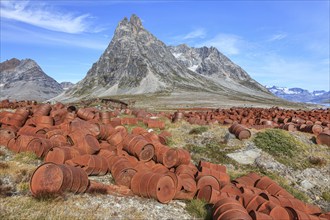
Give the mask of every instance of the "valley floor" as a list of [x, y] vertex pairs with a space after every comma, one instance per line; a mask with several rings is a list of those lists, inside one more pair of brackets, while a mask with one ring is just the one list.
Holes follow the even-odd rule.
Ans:
[[130, 103], [135, 103], [133, 106], [137, 108], [144, 108], [152, 110], [175, 110], [179, 108], [193, 108], [197, 107], [212, 108], [230, 108], [234, 106], [237, 107], [255, 107], [270, 108], [276, 106], [281, 108], [292, 109], [301, 109], [324, 108], [324, 106], [302, 103], [296, 103], [277, 98], [264, 98], [253, 96], [246, 96], [242, 97], [237, 95], [237, 96], [230, 94], [216, 94], [200, 92], [181, 92], [179, 93], [164, 93], [156, 94], [158, 93], [135, 95], [123, 95], [111, 96], [111, 98], [115, 98]]

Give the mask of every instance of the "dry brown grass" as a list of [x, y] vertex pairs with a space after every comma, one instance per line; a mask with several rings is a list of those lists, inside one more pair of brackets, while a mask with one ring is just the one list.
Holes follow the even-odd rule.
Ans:
[[18, 195], [28, 195], [29, 193], [29, 184], [30, 178], [36, 166], [30, 164], [26, 164], [21, 162], [14, 161], [10, 160], [12, 161], [0, 162], [0, 163], [2, 167], [4, 166], [7, 168], [0, 168], [0, 196], [5, 197], [12, 196], [13, 194]]
[[[136, 207], [129, 201], [119, 200], [113, 196], [103, 195], [77, 195], [67, 194], [65, 198], [61, 197], [57, 197], [56, 199], [48, 199], [43, 196], [41, 200], [30, 196], [20, 196], [0, 198], [0, 219], [69, 219], [67, 220], [76, 219], [130, 219], [134, 220], [139, 219], [154, 219], [158, 216], [150, 217], [151, 214]], [[150, 203], [150, 200], [146, 199], [139, 199], [134, 202], [146, 203], [153, 207], [157, 202]], [[163, 205], [164, 207], [169, 205]]]
[[12, 187], [8, 185], [5, 185], [1, 179], [0, 180], [0, 197], [4, 197], [9, 196], [12, 194]]
[[14, 174], [14, 179], [15, 183], [28, 182], [29, 182], [30, 179], [32, 175], [32, 172], [34, 171], [30, 170], [23, 168], [24, 169], [17, 170]]
[[9, 167], [8, 163], [4, 162], [0, 162], [0, 169], [8, 169]]
[[28, 164], [37, 164], [38, 162], [38, 157], [32, 152], [20, 152], [22, 153], [15, 154], [13, 159], [18, 162]]
[[65, 198], [63, 193], [58, 192], [54, 193], [56, 192], [40, 191], [38, 192], [36, 192], [35, 196], [34, 194], [34, 198], [38, 201], [64, 201], [64, 197]]
[[311, 164], [322, 167], [326, 165], [327, 163], [326, 159], [322, 157], [318, 156], [310, 156], [308, 159]]

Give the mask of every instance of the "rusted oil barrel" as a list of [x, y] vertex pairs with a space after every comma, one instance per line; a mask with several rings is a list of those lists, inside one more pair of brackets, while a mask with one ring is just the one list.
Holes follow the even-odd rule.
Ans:
[[323, 132], [318, 135], [317, 134], [316, 140], [317, 144], [324, 144], [328, 146], [329, 148], [330, 146], [330, 131], [328, 130], [327, 132]]
[[244, 126], [240, 124], [233, 124], [229, 129], [230, 132], [235, 134], [236, 138], [241, 139], [239, 140], [247, 139], [251, 137], [251, 132]]
[[66, 165], [60, 165], [52, 163], [44, 163], [37, 168], [34, 172], [31, 178], [30, 183], [30, 190], [33, 196], [37, 196], [44, 193], [47, 194], [51, 193], [60, 194], [66, 191], [70, 191], [76, 193], [82, 193], [86, 191], [88, 187], [89, 183], [88, 177], [86, 173], [80, 168], [73, 167]]
[[36, 116], [48, 116], [52, 108], [50, 104], [41, 104], [43, 105], [39, 105], [35, 110], [33, 114], [34, 118]]

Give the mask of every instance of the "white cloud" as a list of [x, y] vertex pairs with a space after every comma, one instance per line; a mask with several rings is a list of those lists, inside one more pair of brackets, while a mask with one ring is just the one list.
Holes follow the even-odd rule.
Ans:
[[206, 34], [206, 32], [203, 28], [199, 28], [195, 30], [190, 32], [181, 38], [183, 38], [183, 40], [193, 39], [200, 38], [205, 38]]
[[272, 36], [267, 40], [269, 41], [274, 41], [281, 40], [287, 37], [287, 34], [283, 33], [278, 33], [280, 34], [276, 34]]
[[59, 33], [61, 32], [49, 34], [49, 33], [38, 32], [20, 27], [8, 24], [2, 24], [1, 41], [4, 42], [9, 42], [25, 44], [44, 45], [50, 45], [75, 47], [92, 49], [101, 51], [105, 50], [111, 37], [98, 36], [91, 34], [84, 34], [74, 35], [66, 33]]
[[96, 32], [102, 30], [91, 26], [90, 20], [92, 17], [88, 14], [75, 15], [71, 13], [64, 12], [50, 7], [44, 4], [39, 2], [21, 1], [1, 1], [1, 18], [3, 18], [22, 22], [49, 30], [68, 33], [72, 34], [86, 32]]
[[197, 45], [198, 47], [205, 46], [212, 46], [218, 48], [220, 52], [221, 52], [227, 55], [236, 55], [240, 54], [240, 46], [242, 46], [243, 41], [240, 36], [229, 34], [218, 34], [218, 35], [211, 39], [201, 43]]
[[204, 28], [197, 28], [188, 33], [174, 36], [171, 37], [171, 41], [167, 42], [169, 44], [181, 44], [183, 43], [193, 45], [195, 44], [195, 42], [205, 38], [206, 36], [206, 32]]

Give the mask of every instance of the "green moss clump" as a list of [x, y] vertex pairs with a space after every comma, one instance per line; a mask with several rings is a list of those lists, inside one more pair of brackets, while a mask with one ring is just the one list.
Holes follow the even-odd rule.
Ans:
[[208, 127], [202, 126], [198, 127], [197, 127], [190, 130], [189, 134], [200, 134], [207, 131], [208, 129]]
[[325, 201], [330, 202], [330, 192], [328, 191], [326, 191], [322, 193], [322, 197]]
[[285, 131], [281, 130], [271, 129], [264, 132], [262, 132], [258, 133], [254, 139], [254, 142], [258, 148], [260, 148], [266, 151], [274, 156], [281, 156], [286, 155], [290, 157], [292, 157], [293, 156], [295, 151], [297, 151], [297, 146], [295, 140], [288, 134]]
[[228, 149], [226, 146], [219, 143], [215, 143], [211, 142], [211, 143], [206, 144], [206, 146], [201, 146], [190, 144], [186, 145], [185, 147], [191, 154], [193, 160], [197, 162], [201, 160], [207, 160], [213, 163], [229, 164], [233, 164], [234, 166], [238, 165], [236, 161], [232, 159], [227, 156], [228, 153], [232, 153], [235, 149], [235, 148]]
[[188, 201], [186, 206], [186, 210], [187, 210], [189, 214], [196, 218], [201, 219], [212, 219], [210, 210], [208, 209], [207, 204], [205, 201], [197, 199], [193, 199], [193, 200]]
[[296, 139], [286, 131], [277, 129], [270, 129], [263, 132], [258, 132], [253, 140], [256, 146], [261, 149], [272, 155], [278, 161], [282, 163], [295, 169], [302, 169], [313, 166], [308, 159], [308, 153], [306, 149], [310, 148], [307, 145]]

